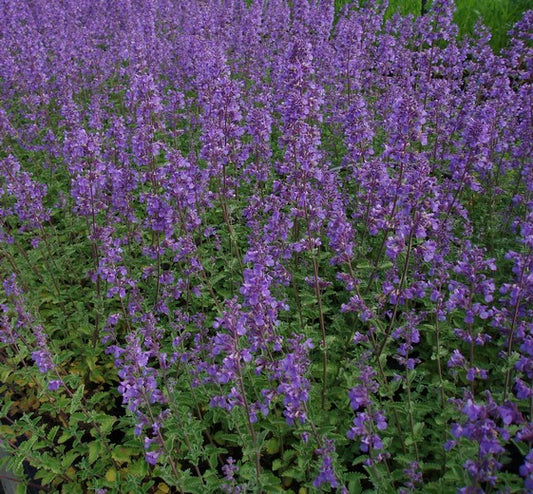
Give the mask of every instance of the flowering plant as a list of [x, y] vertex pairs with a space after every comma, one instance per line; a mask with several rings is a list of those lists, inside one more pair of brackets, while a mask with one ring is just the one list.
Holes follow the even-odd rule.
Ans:
[[515, 25], [505, 50], [494, 52], [488, 31], [480, 25], [473, 36], [458, 37], [451, 0], [434, 0], [422, 16], [389, 15], [382, 1], [353, 2], [336, 11], [332, 0], [201, 0], [119, 0], [111, 10], [106, 2], [87, 0], [0, 1], [0, 275], [0, 447], [9, 452], [7, 463], [25, 487], [52, 492], [446, 492], [533, 492], [533, 219], [532, 10]]

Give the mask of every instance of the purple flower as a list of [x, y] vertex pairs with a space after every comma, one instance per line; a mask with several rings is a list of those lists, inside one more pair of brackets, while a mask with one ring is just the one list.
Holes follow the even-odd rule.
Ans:
[[155, 466], [161, 454], [161, 451], [155, 450], [157, 451], [149, 451], [145, 453], [145, 458], [146, 462], [150, 464]]
[[533, 450], [531, 450], [525, 458], [525, 461], [523, 465], [521, 465], [519, 471], [521, 476], [524, 477], [525, 481], [524, 487], [529, 491], [533, 491]]
[[283, 414], [286, 418], [287, 423], [291, 425], [296, 421], [303, 424], [307, 419], [307, 410], [306, 406], [309, 396], [310, 383], [306, 375], [308, 368], [310, 364], [308, 352], [313, 346], [312, 342], [303, 335], [294, 335], [288, 342], [290, 346], [291, 353], [287, 353], [285, 357], [279, 361], [278, 366], [274, 374], [280, 383], [277, 388], [277, 392], [283, 396], [284, 411]]
[[332, 489], [336, 489], [339, 485], [334, 469], [332, 455], [335, 451], [334, 442], [331, 440], [325, 439], [322, 447], [316, 450], [316, 453], [320, 456], [322, 461], [319, 474], [313, 481], [313, 487], [318, 488], [324, 484], [328, 484]]
[[47, 338], [43, 330], [42, 326], [39, 325], [34, 327], [34, 334], [36, 339], [37, 345], [39, 349], [32, 353], [32, 358], [36, 364], [40, 371], [43, 374], [55, 368], [50, 351], [48, 347]]
[[222, 470], [224, 474], [224, 478], [229, 481], [233, 481], [235, 473], [239, 471], [239, 467], [236, 465], [236, 461], [230, 456], [226, 459], [226, 463], [222, 466]]
[[498, 456], [505, 451], [502, 442], [508, 440], [510, 436], [506, 428], [496, 424], [501, 416], [501, 409], [494, 401], [487, 391], [485, 403], [476, 403], [467, 392], [463, 400], [458, 400], [457, 405], [462, 406], [461, 411], [466, 417], [464, 424], [454, 423], [451, 428], [451, 433], [457, 439], [449, 443], [447, 450], [456, 445], [461, 436], [478, 444], [478, 457], [474, 459], [469, 459], [465, 462], [464, 466], [469, 472], [474, 482], [487, 482], [494, 486], [497, 479], [497, 472], [501, 466], [498, 460]]
[[14, 330], [12, 324], [8, 315], [9, 310], [8, 306], [4, 304], [0, 304], [1, 313], [0, 316], [0, 342], [6, 344], [13, 344], [17, 341], [18, 335]]
[[421, 484], [423, 480], [422, 476], [422, 472], [420, 470], [420, 464], [416, 461], [411, 462], [407, 468], [403, 470], [403, 472], [407, 479], [404, 483], [405, 488], [400, 489], [401, 494], [406, 494], [415, 491], [417, 485]]
[[53, 391], [57, 391], [60, 387], [64, 385], [63, 381], [58, 379], [54, 380], [49, 381], [48, 390]]

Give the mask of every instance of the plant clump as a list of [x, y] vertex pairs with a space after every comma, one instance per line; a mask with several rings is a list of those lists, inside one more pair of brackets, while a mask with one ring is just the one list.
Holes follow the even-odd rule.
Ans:
[[[490, 46], [490, 33], [480, 25], [471, 36], [459, 36], [451, 0], [434, 0], [421, 17], [389, 15], [382, 1], [353, 2], [336, 11], [333, 0], [119, 0], [111, 3], [92, 0], [2, 0], [0, 10], [0, 445], [23, 491], [120, 493], [421, 492], [533, 492], [533, 66], [533, 11], [525, 12], [499, 54]], [[25, 478], [28, 464], [36, 473]]]

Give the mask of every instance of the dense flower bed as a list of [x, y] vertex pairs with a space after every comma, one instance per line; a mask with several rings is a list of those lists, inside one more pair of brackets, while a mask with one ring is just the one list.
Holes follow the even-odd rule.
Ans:
[[0, 307], [0, 442], [11, 454], [10, 466], [21, 476], [24, 461], [38, 470], [32, 482], [51, 492], [454, 492], [533, 492], [533, 89], [533, 11], [526, 12], [511, 34], [509, 47], [498, 55], [490, 49], [488, 32], [480, 26], [473, 38], [458, 39], [451, 0], [435, 0], [425, 16], [385, 18], [381, 2], [354, 3], [335, 13], [332, 0], [115, 0], [1, 0], [0, 5]]

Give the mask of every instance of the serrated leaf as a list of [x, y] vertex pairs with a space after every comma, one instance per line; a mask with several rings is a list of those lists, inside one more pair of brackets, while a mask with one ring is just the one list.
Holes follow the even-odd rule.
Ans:
[[289, 463], [291, 459], [295, 457], [297, 453], [296, 450], [292, 449], [289, 449], [285, 451], [283, 455], [283, 460], [285, 463]]
[[72, 432], [68, 431], [64, 431], [61, 435], [57, 441], [59, 445], [64, 443], [73, 437], [73, 436]]
[[131, 456], [135, 454], [135, 450], [122, 446], [116, 446], [113, 450], [112, 454], [112, 458], [118, 462], [122, 463], [126, 463], [130, 461], [131, 457]]
[[235, 444], [239, 444], [240, 443], [240, 439], [237, 434], [225, 433], [222, 431], [220, 431], [215, 434], [214, 438], [217, 443], [223, 445], [228, 442]]
[[10, 414], [10, 410], [12, 406], [13, 402], [6, 396], [8, 395], [4, 395], [3, 398], [4, 404], [2, 407], [0, 414], [1, 417], [5, 417], [9, 415]]
[[61, 465], [61, 463], [58, 458], [48, 456], [44, 456], [41, 458], [41, 462], [43, 466], [52, 472], [57, 475], [63, 473], [63, 469]]
[[41, 485], [45, 486], [51, 483], [57, 476], [57, 474], [53, 472], [42, 470], [38, 472], [37, 472], [35, 476], [36, 479], [39, 479]]
[[84, 384], [80, 384], [80, 385], [76, 390], [72, 397], [71, 396], [70, 413], [71, 415], [80, 410], [82, 398], [83, 398], [84, 388]]
[[135, 461], [128, 464], [128, 473], [137, 477], [141, 478], [145, 476], [148, 472], [148, 466], [146, 462], [145, 462], [143, 458], [142, 460], [135, 460]]
[[72, 450], [64, 455], [61, 464], [64, 469], [68, 469], [72, 464], [79, 456], [79, 454], [76, 450]]
[[365, 477], [359, 474], [350, 474], [348, 482], [348, 488], [350, 493], [354, 494], [358, 494], [362, 492], [362, 488], [360, 480], [360, 479]]
[[109, 482], [115, 482], [117, 478], [117, 472], [115, 468], [111, 467], [112, 468], [109, 468], [105, 475], [105, 479]]
[[[83, 491], [82, 490], [81, 486], [79, 484], [75, 483], [69, 483], [71, 484], [64, 483], [62, 487], [61, 494], [78, 494]], [[69, 473], [68, 471], [67, 474]]]
[[55, 426], [51, 428], [47, 435], [48, 440], [53, 442], [60, 428], [59, 426]]
[[265, 449], [267, 453], [267, 454], [272, 455], [278, 452], [280, 448], [280, 441], [276, 438], [271, 438], [265, 442]]
[[303, 480], [305, 477], [305, 470], [298, 469], [294, 468], [290, 468], [285, 471], [284, 471], [282, 476], [285, 478], [293, 479], [299, 481]]
[[5, 425], [0, 425], [0, 437], [3, 437], [1, 438], [5, 439], [8, 437], [12, 437], [15, 435], [14, 431], [11, 426]]
[[100, 430], [104, 436], [110, 433], [117, 418], [113, 416], [108, 415], [104, 413], [93, 413], [93, 419], [98, 426], [99, 426]]
[[0, 382], [4, 382], [3, 383], [7, 382], [9, 376], [12, 375], [13, 371], [12, 368], [8, 367], [3, 369], [0, 371]]
[[414, 434], [415, 436], [419, 436], [425, 424], [420, 422], [414, 424]]
[[99, 458], [102, 447], [100, 441], [91, 441], [93, 442], [89, 443], [88, 450], [89, 454], [88, 455], [88, 460], [90, 464], [92, 464]]
[[156, 494], [165, 494], [169, 493], [170, 489], [166, 483], [161, 482], [157, 485], [156, 490]]
[[84, 414], [80, 412], [72, 413], [69, 419], [69, 425], [73, 427], [75, 427], [76, 426], [78, 422], [83, 422], [87, 419], [86, 418]]
[[530, 450], [529, 446], [527, 443], [520, 441], [512, 441], [513, 445], [517, 447], [517, 448], [523, 456], [526, 456]]

